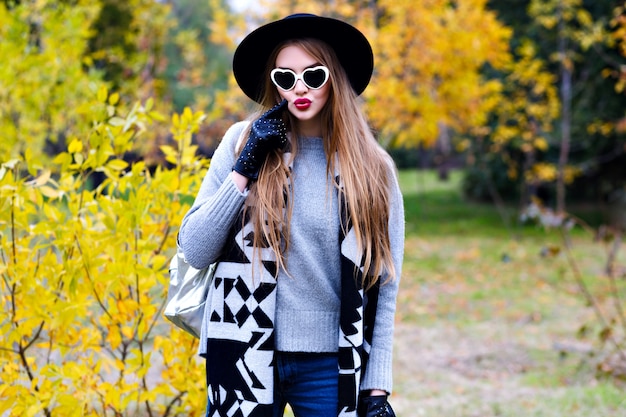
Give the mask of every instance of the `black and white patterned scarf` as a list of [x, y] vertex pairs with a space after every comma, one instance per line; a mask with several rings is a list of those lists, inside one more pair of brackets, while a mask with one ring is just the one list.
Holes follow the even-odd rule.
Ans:
[[[207, 376], [210, 416], [229, 417], [271, 417], [273, 412], [274, 384], [274, 330], [273, 326], [276, 300], [276, 273], [277, 263], [273, 251], [267, 247], [261, 249], [261, 266], [255, 261], [252, 267], [254, 227], [249, 220], [245, 222], [240, 218], [235, 224], [224, 253], [219, 262], [209, 296], [210, 301], [207, 305], [211, 310], [206, 312], [207, 324]], [[378, 286], [374, 286], [365, 294], [362, 288], [362, 255], [358, 253], [356, 237], [345, 212], [343, 225], [349, 226], [340, 232], [341, 268], [341, 301], [338, 364], [338, 417], [355, 417], [361, 378], [365, 371], [371, 345], [378, 295]], [[335, 172], [335, 179], [341, 187], [339, 175]], [[290, 154], [286, 152], [285, 157], [289, 161]], [[340, 200], [340, 207], [345, 207]]]

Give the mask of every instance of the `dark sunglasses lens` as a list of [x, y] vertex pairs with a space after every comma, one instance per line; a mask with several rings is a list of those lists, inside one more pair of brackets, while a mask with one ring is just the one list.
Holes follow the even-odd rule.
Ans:
[[274, 73], [274, 80], [277, 85], [281, 88], [285, 90], [289, 90], [294, 86], [295, 82], [295, 76], [290, 72], [278, 71]]
[[326, 72], [321, 69], [309, 69], [304, 72], [303, 75], [304, 82], [310, 87], [316, 89], [321, 87], [325, 83], [326, 79]]

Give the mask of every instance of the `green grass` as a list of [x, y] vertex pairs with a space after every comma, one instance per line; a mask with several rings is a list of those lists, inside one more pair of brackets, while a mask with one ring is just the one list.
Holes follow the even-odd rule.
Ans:
[[519, 213], [518, 208], [509, 206], [502, 208], [502, 212], [497, 211], [494, 206], [465, 201], [461, 191], [462, 171], [453, 171], [447, 181], [440, 181], [434, 171], [423, 171], [409, 170], [400, 172], [399, 179], [401, 188], [404, 195], [408, 234], [417, 233], [421, 235], [474, 235], [516, 236], [522, 233], [535, 233], [539, 230], [533, 226], [523, 225], [518, 221]]
[[[441, 183], [433, 172], [401, 171], [399, 181], [404, 194], [407, 225], [405, 256], [397, 310], [395, 377], [396, 392], [392, 398], [399, 415], [410, 417], [447, 415], [457, 417], [535, 416], [600, 417], [626, 416], [626, 393], [620, 380], [600, 378], [595, 371], [601, 355], [589, 356], [575, 346], [583, 346], [603, 355], [598, 336], [600, 327], [591, 308], [585, 303], [563, 252], [549, 252], [546, 248], [563, 247], [559, 234], [517, 222], [518, 210], [513, 207], [505, 208], [505, 218], [494, 206], [464, 202], [460, 189], [462, 172], [453, 172], [449, 181]], [[615, 318], [609, 281], [602, 273], [606, 256], [606, 247], [594, 241], [587, 232], [575, 231], [572, 236], [574, 258], [586, 282], [608, 316]], [[620, 280], [618, 292], [626, 298], [626, 280]], [[583, 338], [576, 337], [583, 324], [589, 329]], [[564, 353], [555, 347], [563, 345], [575, 347]], [[616, 326], [617, 336], [623, 339], [620, 328]], [[626, 264], [623, 252], [618, 260]]]

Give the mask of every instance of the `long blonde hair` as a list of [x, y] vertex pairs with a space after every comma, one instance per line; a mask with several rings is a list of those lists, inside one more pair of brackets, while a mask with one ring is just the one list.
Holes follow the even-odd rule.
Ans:
[[[376, 283], [380, 275], [387, 273], [389, 279], [394, 279], [396, 274], [391, 251], [388, 224], [390, 212], [391, 188], [390, 175], [395, 175], [392, 160], [377, 142], [361, 109], [361, 103], [351, 86], [348, 78], [332, 48], [318, 39], [295, 39], [279, 45], [269, 59], [261, 108], [252, 120], [279, 101], [280, 97], [269, 76], [279, 52], [288, 45], [295, 45], [300, 47], [330, 70], [331, 93], [325, 107], [321, 110], [322, 133], [327, 163], [327, 171], [331, 178], [339, 171], [342, 188], [335, 184], [343, 206], [339, 208], [347, 213], [350, 224], [344, 224], [345, 220], [342, 215], [342, 229], [352, 228], [355, 233], [359, 252], [362, 256], [364, 288], [368, 288]], [[250, 191], [246, 200], [245, 217], [252, 219], [255, 231], [253, 245], [258, 249], [269, 246], [274, 251], [279, 267], [285, 268], [285, 254], [289, 247], [289, 228], [292, 210], [289, 194], [291, 181], [288, 164], [292, 161], [283, 161], [283, 150], [276, 150], [269, 155], [260, 172], [258, 180], [250, 185]], [[297, 119], [285, 111], [285, 124], [292, 135], [298, 135]], [[291, 140], [291, 160], [297, 155], [296, 140]]]

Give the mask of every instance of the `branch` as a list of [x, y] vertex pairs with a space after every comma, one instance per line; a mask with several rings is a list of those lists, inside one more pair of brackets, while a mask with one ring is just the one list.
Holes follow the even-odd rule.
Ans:
[[92, 287], [93, 293], [97, 301], [101, 308], [108, 317], [112, 320], [114, 319], [100, 298], [98, 293], [95, 288], [95, 285], [91, 276], [84, 253], [83, 252], [77, 235], [75, 235], [75, 241], [80, 254], [83, 260], [83, 265], [87, 278], [90, 283]]
[[135, 281], [136, 289], [135, 287], [137, 304], [139, 306], [141, 305], [140, 300], [139, 276], [137, 269], [139, 262], [139, 255], [138, 257], [139, 248], [138, 250], [139, 243], [138, 243], [140, 231], [136, 229], [134, 232], [134, 254], [133, 256], [135, 264]]
[[163, 413], [163, 417], [167, 417], [169, 416], [172, 409], [172, 408], [176, 402], [180, 403], [182, 401], [182, 397], [187, 394], [187, 391], [181, 391], [176, 397], [172, 399], [172, 401], [167, 405], [164, 415]]
[[155, 327], [158, 320], [161, 316], [163, 310], [164, 310], [167, 300], [168, 299], [164, 298], [160, 306], [156, 315], [154, 316], [152, 321], [146, 333], [146, 338], [151, 333], [154, 327]]
[[600, 57], [606, 64], [612, 66], [614, 69], [619, 70], [624, 64], [621, 63], [614, 59], [603, 51], [597, 43], [593, 43], [592, 48], [593, 46], [593, 49]]
[[[479, 161], [479, 165], [485, 174], [486, 182], [489, 193], [504, 224], [507, 230], [512, 234], [513, 234], [511, 226], [504, 202], [494, 183], [492, 176], [486, 166], [486, 162], [484, 157], [480, 157]], [[479, 147], [482, 147], [484, 137], [480, 135], [479, 140]]]
[[[45, 322], [42, 322], [39, 327], [36, 333], [30, 342], [25, 346], [23, 346], [20, 341], [18, 353], [21, 363], [27, 374], [29, 379], [32, 383], [34, 379], [34, 376], [26, 358], [26, 352], [31, 345], [39, 338]], [[46, 417], [51, 417], [51, 411], [45, 406], [43, 410]], [[36, 392], [40, 391], [39, 387], [36, 383], [33, 388]]]
[[[609, 328], [608, 320], [604, 316], [595, 298], [585, 283], [580, 270], [571, 250], [569, 240], [563, 228], [559, 228], [564, 244], [565, 252], [576, 282], [583, 295], [586, 300], [592, 307], [597, 318], [600, 322], [603, 328], [605, 329]], [[626, 352], [622, 351], [620, 344], [619, 344], [610, 333], [607, 338], [616, 349], [622, 358], [626, 361]]]
[[[145, 360], [143, 341], [139, 341], [138, 343], [141, 356], [141, 363], [142, 367], [145, 366], [144, 358]], [[149, 400], [145, 400], [146, 409], [149, 416], [149, 417], [153, 417], [152, 409], [151, 408]], [[146, 376], [145, 373], [142, 377], [142, 385], [144, 389], [144, 390], [148, 391], [149, 390], [147, 382]]]
[[[33, 337], [30, 342], [26, 344], [27, 345], [23, 347], [24, 352], [32, 346], [39, 337], [43, 329], [43, 327], [45, 323], [45, 321], [42, 321], [40, 324], [38, 329]], [[21, 345], [20, 347], [20, 351], [22, 349]]]
[[164, 226], [165, 231], [164, 232], [163, 238], [160, 243], [158, 247], [153, 253], [153, 255], [157, 255], [161, 253], [169, 236], [170, 232], [170, 221], [168, 220]]
[[615, 260], [621, 246], [623, 234], [622, 230], [618, 228], [615, 232], [613, 244], [609, 255], [606, 268], [610, 283], [613, 296], [614, 305], [620, 322], [626, 335], [626, 315], [622, 303], [616, 280], [615, 267]]

